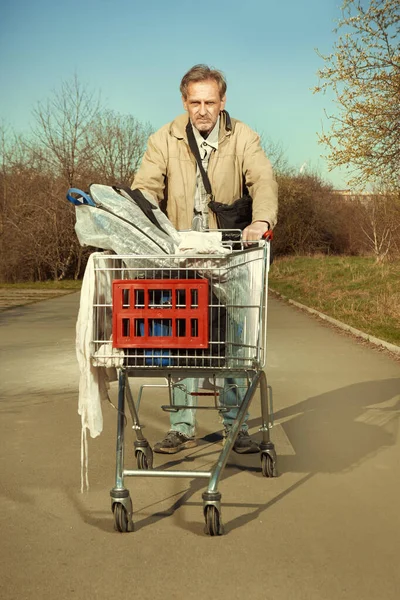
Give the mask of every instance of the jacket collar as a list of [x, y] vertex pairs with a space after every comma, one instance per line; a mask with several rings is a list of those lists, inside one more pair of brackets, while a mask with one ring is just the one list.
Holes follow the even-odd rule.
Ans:
[[[186, 132], [185, 130], [188, 122], [188, 113], [183, 114], [178, 116], [175, 120], [171, 122], [170, 129], [170, 134], [179, 139], [183, 139], [188, 143]], [[227, 136], [231, 134], [233, 130], [233, 125], [232, 121], [228, 112], [224, 110], [220, 114], [220, 121], [219, 140], [219, 144]]]

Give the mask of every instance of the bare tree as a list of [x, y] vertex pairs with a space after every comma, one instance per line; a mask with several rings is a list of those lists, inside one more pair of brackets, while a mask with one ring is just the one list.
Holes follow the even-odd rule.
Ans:
[[79, 277], [88, 251], [80, 246], [74, 231], [75, 213], [73, 206], [66, 201], [66, 192], [70, 186], [85, 189], [92, 180], [102, 183], [131, 183], [145, 148], [148, 136], [152, 131], [150, 125], [143, 125], [131, 116], [122, 116], [110, 111], [100, 110], [97, 97], [80, 84], [76, 76], [72, 81], [65, 83], [45, 102], [38, 104], [33, 113], [35, 119], [32, 136], [18, 139], [6, 126], [0, 127], [0, 235], [1, 255], [0, 276], [4, 281], [38, 280], [50, 278]]
[[279, 216], [274, 243], [275, 250], [279, 254], [304, 254], [318, 252], [329, 252], [335, 250], [332, 232], [332, 216], [329, 210], [331, 195], [331, 186], [323, 182], [318, 175], [313, 174], [295, 175], [287, 173], [277, 175], [280, 197]]
[[[15, 223], [23, 222], [23, 215], [26, 211], [24, 205], [30, 201], [29, 179], [26, 168], [29, 158], [29, 153], [21, 138], [14, 133], [7, 125], [3, 124], [0, 128], [0, 160], [1, 164], [0, 179], [1, 183], [0, 192], [0, 254], [1, 258], [0, 269], [0, 276], [6, 280], [14, 277], [14, 268], [20, 260], [25, 260], [26, 266], [26, 254], [30, 252], [28, 247], [25, 251], [21, 242], [21, 236], [17, 234]], [[23, 186], [26, 193], [20, 193]]]
[[94, 93], [82, 86], [76, 76], [71, 80], [62, 84], [60, 90], [53, 93], [52, 97], [44, 103], [39, 103], [32, 113], [36, 123], [33, 129], [34, 141], [32, 148], [39, 158], [47, 164], [50, 171], [62, 177], [69, 187], [76, 185], [80, 173], [89, 167], [92, 159], [92, 154], [87, 134], [90, 125], [99, 112], [99, 100]]
[[[2, 238], [4, 230], [4, 225], [5, 207], [7, 200], [8, 195], [7, 190], [7, 179], [6, 175], [7, 171], [7, 130], [6, 126], [3, 122], [0, 127], [0, 162], [1, 160], [0, 169], [1, 184], [0, 195], [0, 243], [2, 243]], [[2, 254], [3, 256], [3, 249], [1, 246]]]
[[368, 249], [374, 254], [377, 263], [384, 262], [387, 257], [398, 253], [398, 240], [400, 232], [400, 195], [392, 194], [375, 193], [367, 196], [358, 196], [354, 199], [358, 207], [358, 214], [360, 226], [365, 238]]
[[256, 130], [260, 137], [260, 144], [267, 156], [271, 162], [275, 174], [280, 174], [287, 173], [291, 170], [288, 163], [287, 159], [285, 155], [285, 151], [280, 141], [275, 141], [268, 137], [264, 132]]
[[352, 175], [349, 184], [364, 187], [368, 182], [376, 181], [384, 184], [388, 190], [398, 189], [400, 185], [400, 101], [400, 0], [344, 0], [341, 18], [335, 31], [340, 34], [334, 46], [334, 52], [326, 56], [321, 55], [326, 66], [317, 72], [323, 83], [314, 88], [315, 92], [325, 91], [329, 88], [335, 92], [338, 114], [328, 116], [331, 123], [331, 130], [319, 136], [320, 142], [326, 145], [330, 152], [328, 159], [331, 168], [347, 165]]
[[91, 124], [89, 130], [89, 140], [93, 151], [92, 166], [100, 176], [102, 183], [123, 183], [130, 185], [137, 170], [145, 150], [148, 137], [154, 131], [149, 123], [143, 124], [131, 115], [122, 115], [109, 110], [104, 110], [98, 114]]
[[38, 171], [47, 175], [47, 186], [45, 199], [38, 193], [37, 198], [41, 197], [38, 213], [47, 226], [40, 230], [40, 250], [42, 257], [43, 270], [54, 278], [63, 279], [75, 261], [79, 263], [82, 252], [74, 233], [74, 216], [72, 208], [66, 204], [65, 195], [68, 187], [85, 187], [87, 183], [87, 173], [93, 170], [93, 151], [88, 134], [91, 124], [99, 113], [99, 96], [82, 85], [76, 76], [72, 80], [63, 83], [58, 91], [54, 91], [51, 97], [45, 103], [38, 103], [33, 112], [35, 122], [32, 139], [26, 144]]

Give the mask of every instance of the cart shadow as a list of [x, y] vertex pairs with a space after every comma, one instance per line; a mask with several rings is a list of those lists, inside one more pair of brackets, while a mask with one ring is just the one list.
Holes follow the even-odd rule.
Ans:
[[[381, 380], [358, 383], [331, 391], [277, 411], [275, 415], [275, 421], [280, 423], [294, 450], [294, 455], [279, 455], [279, 444], [277, 448], [279, 473], [297, 473], [303, 475], [299, 480], [264, 504], [257, 505], [244, 503], [229, 505], [255, 508], [252, 511], [225, 523], [225, 534], [256, 519], [266, 510], [302, 485], [306, 484], [317, 473], [341, 473], [350, 471], [388, 447], [393, 446], [397, 440], [400, 409], [400, 378]], [[189, 503], [191, 498], [205, 488], [204, 481], [196, 479], [191, 481], [189, 488], [164, 511], [156, 512], [135, 524], [135, 529], [140, 529], [176, 512], [182, 506]], [[229, 477], [245, 471], [257, 476], [261, 475], [259, 455], [239, 456], [228, 463], [221, 478], [221, 483]], [[204, 460], [217, 452], [215, 447], [208, 451], [202, 451], [200, 457], [197, 452], [164, 464], [163, 468], [172, 468], [184, 461]], [[178, 525], [198, 535], [204, 535], [202, 523], [187, 523], [182, 518], [177, 518]], [[261, 424], [260, 418], [253, 418], [248, 422], [250, 429]], [[206, 441], [218, 441], [220, 434], [211, 434], [202, 439]], [[202, 502], [191, 502], [200, 506]], [[389, 406], [380, 406], [388, 402]]]
[[279, 468], [281, 472], [341, 473], [354, 469], [366, 460], [374, 456], [380, 451], [395, 444], [397, 440], [400, 411], [400, 378], [372, 381], [355, 384], [314, 397], [287, 408], [278, 410], [274, 418], [279, 421], [294, 450], [294, 454], [279, 457]]
[[[276, 495], [263, 504], [249, 503], [230, 503], [223, 498], [222, 505], [251, 508], [249, 512], [224, 523], [226, 534], [259, 518], [262, 513], [320, 473], [341, 473], [350, 471], [388, 447], [393, 446], [397, 440], [400, 409], [400, 377], [386, 380], [364, 382], [340, 388], [279, 410], [275, 414], [275, 420], [283, 429], [294, 451], [291, 455], [286, 454], [280, 455], [279, 441], [277, 447], [279, 474], [296, 473], [301, 476], [297, 481], [282, 491], [282, 484]], [[188, 504], [202, 506], [202, 502], [192, 498], [206, 489], [204, 480], [192, 479], [187, 489], [160, 499], [151, 505], [142, 507], [134, 513], [135, 532], [154, 524], [162, 519], [173, 516], [177, 526], [196, 535], [204, 536], [204, 524], [200, 518], [195, 522], [188, 522], [180, 508]], [[205, 435], [199, 446], [175, 460], [169, 460], [159, 466], [164, 469], [171, 469], [186, 462], [202, 461], [208, 470], [215, 461], [217, 454], [221, 449], [220, 441], [221, 436], [219, 432]], [[221, 477], [221, 486], [226, 479], [244, 471], [261, 478], [260, 455], [232, 455]], [[89, 515], [87, 509], [82, 506], [78, 508], [84, 522], [113, 534], [111, 514], [107, 519]], [[153, 512], [136, 521], [137, 515], [170, 501], [170, 505], [164, 510]], [[260, 424], [260, 418], [252, 418], [248, 423], [251, 430]], [[272, 428], [272, 441], [275, 432]], [[259, 439], [260, 434], [254, 436]]]
[[[193, 497], [206, 489], [204, 481], [193, 479], [190, 483], [188, 489], [173, 496], [174, 502], [166, 509], [155, 512], [139, 520], [134, 520], [135, 532], [154, 524], [165, 518], [174, 516], [175, 525], [196, 535], [204, 537], [204, 524], [201, 520], [201, 514], [203, 505], [201, 501], [192, 500]], [[222, 507], [225, 506], [254, 509], [249, 513], [224, 523], [225, 534], [258, 518], [261, 513], [275, 504], [311, 478], [314, 474], [307, 474], [289, 487], [281, 492], [264, 504], [260, 504], [244, 502], [231, 502], [222, 500]], [[220, 483], [242, 471], [250, 472], [261, 477], [261, 466], [255, 466], [255, 462], [260, 463], [259, 454], [245, 457], [239, 456], [242, 464], [228, 463], [221, 478]], [[179, 509], [187, 505], [199, 507], [199, 519], [195, 521], [189, 521], [185, 518], [184, 513], [178, 513]], [[182, 463], [182, 461], [172, 461], [162, 466], [170, 468]], [[216, 456], [215, 451], [200, 454], [202, 459], [210, 455]], [[164, 503], [169, 498], [163, 498], [155, 504]], [[151, 506], [141, 507], [140, 512], [151, 508]], [[248, 464], [244, 464], [246, 459]]]

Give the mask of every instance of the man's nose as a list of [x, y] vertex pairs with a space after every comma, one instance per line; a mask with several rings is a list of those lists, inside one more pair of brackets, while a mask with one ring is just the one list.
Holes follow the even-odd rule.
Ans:
[[200, 107], [200, 114], [202, 115], [206, 114], [206, 107], [205, 102], [201, 102]]

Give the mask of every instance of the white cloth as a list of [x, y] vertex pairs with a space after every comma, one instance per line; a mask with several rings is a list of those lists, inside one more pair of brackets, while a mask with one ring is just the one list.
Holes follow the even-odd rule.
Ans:
[[[214, 290], [222, 302], [226, 296], [221, 285], [227, 278], [228, 272], [226, 267], [227, 263], [227, 255], [232, 253], [231, 248], [222, 245], [222, 232], [218, 231], [210, 231], [204, 232], [190, 231], [188, 232], [181, 232], [181, 241], [177, 249], [177, 254], [182, 254], [182, 263], [185, 268], [189, 267], [197, 270], [198, 274], [208, 279], [212, 282]], [[201, 259], [200, 255], [215, 255], [217, 256], [210, 258], [205, 257]], [[186, 255], [192, 255], [188, 258], [184, 258]], [[196, 254], [200, 258], [195, 258]]]
[[103, 424], [101, 405], [101, 400], [107, 398], [107, 376], [104, 370], [93, 366], [91, 362], [91, 355], [93, 335], [93, 307], [95, 296], [96, 285], [94, 267], [94, 257], [104, 253], [93, 253], [89, 257], [82, 283], [80, 299], [80, 306], [76, 326], [76, 354], [80, 371], [78, 412], [81, 416], [82, 429], [89, 429], [91, 437], [95, 438], [102, 432]]
[[110, 368], [114, 367], [119, 368], [123, 366], [124, 356], [124, 350], [112, 347], [112, 341], [109, 342], [102, 344], [98, 350], [94, 353], [92, 361], [92, 365], [95, 367], [103, 367]]
[[[88, 477], [87, 430], [93, 439], [103, 431], [103, 421], [101, 404], [103, 400], [108, 399], [109, 382], [117, 378], [116, 368], [94, 367], [91, 361], [94, 315], [94, 303], [96, 296], [96, 286], [101, 283], [95, 278], [94, 263], [94, 256], [103, 256], [105, 261], [107, 253], [92, 253], [89, 258], [82, 283], [80, 299], [80, 306], [76, 326], [76, 354], [80, 373], [78, 411], [81, 417], [82, 434], [81, 439], [81, 491], [88, 487]], [[109, 286], [111, 291], [111, 282]]]
[[187, 232], [181, 232], [181, 239], [177, 249], [177, 254], [217, 254], [226, 255], [232, 251], [222, 245], [222, 232], [218, 231], [209, 231], [205, 232], [195, 231], [189, 231]]

